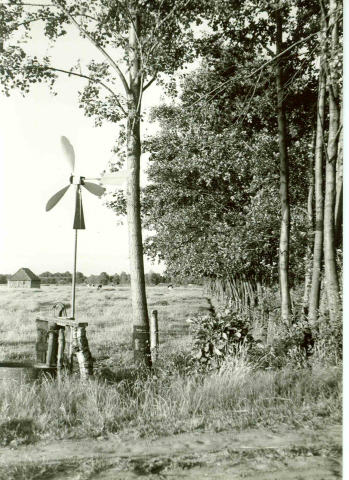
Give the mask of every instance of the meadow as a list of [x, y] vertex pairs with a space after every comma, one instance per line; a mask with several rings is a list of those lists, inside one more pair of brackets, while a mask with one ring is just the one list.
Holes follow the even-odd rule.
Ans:
[[[135, 370], [132, 365], [131, 335], [132, 331], [130, 290], [128, 286], [106, 287], [99, 291], [78, 285], [76, 311], [78, 320], [88, 322], [87, 333], [91, 352], [95, 359], [95, 377], [84, 383], [77, 374], [63, 377], [60, 381], [50, 381], [29, 385], [0, 384], [0, 445], [20, 445], [47, 439], [107, 437], [111, 435], [142, 437], [150, 437], [188, 432], [216, 432], [249, 428], [299, 428], [322, 429], [328, 424], [341, 424], [342, 369], [340, 364], [328, 365], [320, 360], [307, 367], [286, 366], [280, 369], [259, 369], [251, 364], [243, 350], [225, 364], [224, 369], [204, 375], [188, 370], [193, 341], [187, 319], [195, 314], [211, 311], [211, 303], [200, 287], [179, 287], [169, 290], [163, 286], [147, 288], [149, 310], [158, 309], [160, 345], [159, 359], [150, 376]], [[52, 305], [59, 300], [69, 306], [70, 287], [45, 286], [39, 290], [10, 290], [6, 287], [0, 288], [0, 361], [35, 361], [35, 319], [37, 315], [53, 315]]]

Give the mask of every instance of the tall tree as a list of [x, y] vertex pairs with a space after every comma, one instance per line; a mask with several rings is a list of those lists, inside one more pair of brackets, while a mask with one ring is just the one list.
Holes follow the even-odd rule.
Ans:
[[[289, 167], [289, 156], [288, 149], [292, 136], [286, 123], [286, 117], [292, 113], [292, 97], [298, 101], [304, 102], [305, 96], [300, 100], [300, 96], [290, 94], [288, 90], [293, 83], [298, 83], [296, 90], [300, 85], [299, 77], [311, 83], [313, 75], [311, 71], [311, 61], [315, 59], [315, 52], [314, 43], [318, 27], [316, 22], [319, 4], [315, 1], [306, 2], [295, 0], [285, 2], [278, 0], [268, 2], [255, 0], [247, 1], [231, 2], [228, 7], [227, 2], [217, 0], [212, 7], [214, 12], [210, 24], [216, 30], [223, 29], [216, 35], [223, 35], [229, 45], [235, 46], [235, 52], [242, 48], [247, 52], [253, 52], [256, 57], [260, 54], [261, 64], [267, 66], [275, 65], [274, 71], [277, 87], [277, 93], [275, 101], [275, 114], [278, 124], [280, 171], [280, 187], [281, 223], [279, 245], [279, 279], [281, 302], [281, 315], [285, 322], [291, 322], [291, 301], [290, 290], [291, 284], [289, 262], [292, 255], [290, 247], [291, 216], [290, 193], [290, 175], [294, 174]], [[269, 46], [276, 45], [275, 51]], [[293, 129], [296, 124], [293, 118]], [[307, 122], [303, 120], [303, 128]], [[262, 67], [255, 71], [260, 71]], [[291, 201], [295, 200], [292, 196]]]
[[[277, 256], [279, 221], [279, 200], [276, 193], [279, 182], [277, 131], [277, 120], [269, 98], [276, 98], [275, 72], [263, 72], [257, 84], [254, 78], [248, 78], [247, 72], [253, 71], [260, 62], [260, 57], [253, 58], [245, 53], [231, 66], [231, 49], [215, 44], [197, 71], [183, 78], [180, 87], [181, 95], [174, 106], [164, 105], [154, 110], [154, 115], [161, 127], [160, 131], [145, 144], [150, 152], [148, 175], [151, 183], [144, 190], [145, 225], [154, 233], [146, 242], [147, 251], [155, 258], [158, 254], [172, 273], [216, 277], [240, 275], [253, 276], [260, 275], [264, 283], [277, 278]], [[291, 177], [294, 196], [294, 208], [303, 207], [306, 201], [304, 176], [308, 173], [303, 159], [308, 157], [309, 136], [301, 128], [302, 136], [297, 132], [296, 123], [302, 115], [303, 102], [293, 101], [292, 127], [298, 141], [291, 143], [290, 155], [295, 168]], [[293, 279], [304, 273], [303, 261], [296, 261], [296, 256], [303, 259], [305, 242], [301, 235], [304, 223], [302, 215], [294, 213], [293, 225], [294, 253], [291, 258]], [[214, 88], [225, 80], [226, 84], [224, 91], [217, 95]], [[198, 103], [199, 98], [207, 98], [206, 102]], [[312, 98], [311, 91], [304, 99]]]
[[[326, 67], [328, 71], [327, 79], [329, 90], [329, 122], [328, 143], [326, 161], [325, 195], [324, 218], [324, 246], [325, 280], [330, 317], [333, 322], [336, 318], [340, 309], [339, 284], [336, 261], [335, 242], [335, 226], [334, 219], [336, 195], [336, 169], [338, 149], [338, 142], [340, 131], [339, 95], [338, 80], [338, 74], [337, 70], [333, 65], [338, 52], [339, 37], [338, 32], [339, 25], [338, 16], [338, 8], [336, 0], [330, 0], [329, 5], [329, 15], [330, 51], [326, 60]], [[323, 16], [327, 19], [327, 12], [324, 11]], [[324, 2], [320, 0], [324, 10]]]
[[308, 190], [307, 213], [307, 247], [305, 261], [304, 295], [303, 300], [303, 314], [307, 315], [309, 311], [309, 299], [311, 284], [311, 278], [313, 251], [314, 215], [314, 198], [315, 176], [314, 166], [315, 166], [316, 131], [314, 126], [312, 133], [312, 137], [311, 148], [309, 152], [308, 165]]
[[[149, 327], [145, 289], [139, 187], [141, 145], [140, 134], [140, 121], [143, 92], [156, 80], [161, 72], [170, 74], [192, 58], [190, 46], [192, 37], [190, 22], [197, 17], [198, 3], [181, 0], [126, 0], [122, 2], [70, 0], [54, 0], [47, 5], [20, 1], [1, 4], [1, 24], [2, 40], [0, 77], [3, 92], [9, 96], [11, 88], [19, 88], [23, 94], [28, 93], [32, 83], [45, 81], [52, 88], [58, 75], [64, 74], [81, 78], [88, 81], [78, 99], [87, 116], [94, 116], [96, 125], [100, 125], [105, 121], [117, 122], [127, 118], [127, 162], [132, 171], [127, 188], [127, 206], [132, 284], [132, 298], [134, 331], [137, 335], [135, 361], [150, 364]], [[52, 42], [71, 32], [69, 25], [74, 26], [82, 37], [92, 46], [90, 63], [70, 65], [63, 69], [50, 64], [50, 58], [39, 53], [33, 57], [26, 51], [24, 44], [15, 44], [20, 32], [24, 32], [27, 42], [31, 43], [29, 33], [32, 25], [39, 20], [44, 23], [43, 33]], [[124, 96], [118, 92], [118, 84], [123, 86]], [[123, 71], [123, 67], [129, 74], [129, 81]], [[86, 68], [86, 73], [82, 73], [82, 68]]]
[[337, 165], [336, 174], [336, 190], [335, 211], [334, 215], [335, 229], [335, 245], [337, 248], [341, 246], [342, 242], [342, 238], [343, 230], [342, 232], [343, 220], [343, 109], [341, 106], [341, 116], [340, 114], [341, 121], [339, 141], [338, 148]]
[[[326, 78], [324, 64], [324, 53], [321, 56], [318, 93], [317, 114], [316, 144], [315, 153], [315, 235], [314, 240], [312, 278], [311, 289], [309, 301], [309, 312], [308, 317], [310, 322], [314, 324], [316, 322], [320, 299], [320, 282], [322, 269], [323, 247], [323, 229], [324, 207], [323, 182], [323, 166], [324, 144], [324, 136], [326, 85]], [[324, 43], [322, 42], [322, 51], [324, 52]]]
[[[281, 302], [281, 314], [282, 318], [285, 322], [290, 323], [292, 310], [291, 305], [289, 273], [290, 237], [290, 210], [289, 187], [289, 166], [287, 140], [286, 121], [285, 107], [283, 70], [281, 65], [281, 61], [278, 61], [275, 70], [275, 74], [277, 89], [277, 107], [278, 129], [279, 146], [280, 168], [280, 188], [281, 210], [281, 221], [279, 251], [279, 275]], [[282, 10], [278, 8], [275, 15], [276, 19], [276, 55], [280, 55], [283, 50], [283, 44], [282, 37], [283, 31]]]

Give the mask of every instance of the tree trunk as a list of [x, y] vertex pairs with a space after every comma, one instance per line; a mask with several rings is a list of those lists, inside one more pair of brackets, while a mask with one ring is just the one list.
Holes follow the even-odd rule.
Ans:
[[335, 212], [334, 216], [335, 230], [335, 244], [336, 248], [340, 248], [342, 244], [343, 224], [343, 107], [341, 107], [341, 115], [340, 113], [341, 121], [341, 130], [339, 138], [338, 151], [337, 161], [336, 178], [336, 191]]
[[312, 139], [311, 150], [309, 154], [308, 169], [308, 183], [309, 187], [308, 191], [307, 214], [307, 248], [305, 260], [305, 282], [304, 286], [303, 309], [303, 314], [307, 316], [309, 309], [309, 302], [310, 284], [312, 264], [314, 220], [314, 186], [315, 180], [314, 167], [314, 163], [316, 140], [316, 128], [314, 128], [312, 134]]
[[[289, 179], [289, 169], [286, 136], [286, 118], [284, 104], [284, 93], [282, 73], [282, 68], [279, 61], [276, 67], [277, 104], [278, 122], [279, 152], [280, 160], [280, 186], [281, 208], [281, 215], [282, 219], [281, 224], [279, 251], [279, 277], [281, 301], [281, 315], [284, 322], [291, 324], [291, 314], [292, 314], [290, 293], [289, 270], [290, 229]], [[276, 24], [277, 28], [276, 37], [276, 56], [282, 52], [282, 17], [279, 9], [276, 14]]]
[[[325, 204], [324, 211], [324, 252], [325, 274], [325, 280], [329, 312], [331, 321], [335, 320], [340, 308], [339, 285], [336, 262], [335, 245], [334, 213], [335, 209], [336, 181], [336, 164], [338, 149], [339, 111], [338, 100], [338, 75], [335, 69], [332, 69], [330, 79], [328, 79], [330, 92], [329, 99], [329, 132], [327, 153], [326, 170]], [[330, 26], [332, 26], [331, 51], [331, 56], [334, 57], [338, 44], [338, 25], [336, 17], [337, 4], [336, 0], [330, 0]]]
[[140, 131], [140, 105], [141, 85], [140, 74], [141, 70], [137, 38], [140, 38], [140, 19], [137, 13], [131, 12], [132, 20], [129, 31], [130, 63], [130, 92], [128, 98], [127, 143], [127, 164], [129, 169], [133, 169], [132, 174], [128, 179], [127, 190], [127, 210], [129, 237], [129, 246], [131, 277], [131, 287], [133, 322], [134, 354], [134, 360], [136, 365], [144, 364], [150, 367], [151, 363], [149, 319], [148, 315], [145, 285], [141, 220], [140, 203], [140, 160], [141, 154]]
[[315, 324], [317, 319], [317, 314], [320, 302], [320, 287], [322, 264], [323, 242], [323, 228], [324, 210], [323, 187], [323, 164], [324, 142], [325, 103], [326, 93], [326, 78], [324, 66], [324, 53], [322, 52], [319, 79], [317, 113], [316, 145], [315, 152], [315, 203], [316, 207], [315, 232], [313, 256], [313, 263], [312, 282], [309, 303], [309, 313], [308, 318], [310, 323]]

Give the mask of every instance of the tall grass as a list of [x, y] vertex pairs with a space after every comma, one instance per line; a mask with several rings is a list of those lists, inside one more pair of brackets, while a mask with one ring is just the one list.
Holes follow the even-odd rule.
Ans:
[[309, 426], [315, 428], [329, 422], [341, 422], [341, 370], [336, 367], [306, 370], [301, 373], [286, 369], [278, 371], [254, 371], [242, 365], [227, 370], [222, 374], [214, 374], [205, 377], [174, 374], [167, 376], [162, 372], [147, 378], [138, 377], [112, 384], [95, 380], [84, 382], [77, 378], [67, 377], [60, 382], [45, 381], [41, 384], [14, 386], [9, 384], [3, 386], [0, 401], [0, 443], [9, 443], [15, 439], [25, 443], [41, 436], [72, 437], [99, 436], [112, 433], [131, 433], [135, 436], [172, 434], [199, 429], [217, 431], [229, 428], [238, 429], [249, 427], [273, 427], [283, 424], [295, 427]]
[[[314, 363], [312, 367], [294, 370], [288, 367], [278, 370], [257, 370], [249, 362], [243, 349], [234, 357], [227, 360], [219, 372], [203, 375], [186, 373], [186, 361], [192, 340], [185, 320], [187, 316], [211, 307], [198, 288], [168, 290], [160, 287], [147, 289], [150, 309], [155, 308], [159, 311], [160, 349], [160, 360], [149, 377], [132, 370], [131, 333], [129, 288], [110, 289], [100, 292], [78, 288], [78, 319], [89, 323], [88, 336], [92, 353], [96, 360], [96, 377], [84, 383], [78, 376], [63, 377], [60, 381], [45, 381], [39, 384], [0, 384], [0, 444], [18, 444], [31, 442], [41, 438], [59, 438], [130, 434], [136, 436], [174, 434], [178, 432], [199, 430], [216, 431], [260, 426], [277, 428], [281, 425], [316, 428], [330, 422], [341, 422], [341, 366], [327, 366], [322, 362]], [[35, 315], [50, 312], [51, 304], [65, 298], [69, 301], [69, 289], [63, 287], [55, 289], [51, 287], [48, 291], [20, 292], [17, 297], [12, 291], [0, 291], [0, 360], [34, 360]]]

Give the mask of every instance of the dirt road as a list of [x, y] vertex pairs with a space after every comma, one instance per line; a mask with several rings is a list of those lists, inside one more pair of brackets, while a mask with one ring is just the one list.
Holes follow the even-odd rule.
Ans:
[[341, 478], [341, 450], [342, 434], [340, 426], [333, 426], [315, 431], [303, 430], [291, 431], [287, 430], [275, 432], [264, 430], [250, 430], [238, 433], [228, 432], [208, 434], [184, 434], [150, 440], [115, 438], [47, 443], [40, 442], [34, 445], [0, 448], [0, 479], [5, 480], [4, 475], [11, 469], [39, 463], [43, 465], [57, 465], [56, 470], [45, 477], [23, 476], [17, 478], [37, 478], [57, 480], [69, 479], [74, 480], [129, 480], [138, 478], [151, 479], [233, 479], [238, 478], [268, 480], [328, 480]]

